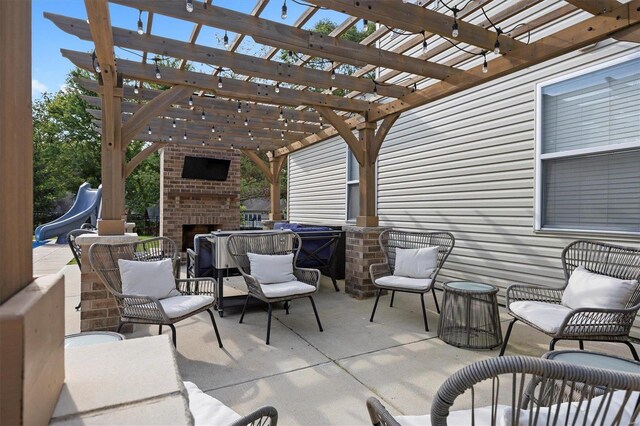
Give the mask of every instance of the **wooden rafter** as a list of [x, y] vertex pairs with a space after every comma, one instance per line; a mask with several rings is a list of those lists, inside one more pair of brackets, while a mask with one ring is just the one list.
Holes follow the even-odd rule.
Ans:
[[[395, 85], [382, 85], [377, 88], [372, 79], [353, 77], [348, 75], [336, 74], [332, 76], [330, 72], [262, 59], [214, 48], [182, 42], [163, 37], [148, 35], [140, 36], [132, 31], [121, 28], [113, 27], [112, 32], [115, 45], [130, 49], [153, 52], [157, 54], [167, 55], [219, 67], [231, 68], [236, 72], [275, 81], [296, 84], [306, 84], [312, 80], [315, 86], [324, 88], [335, 87], [372, 93], [376, 90], [381, 95], [399, 98], [410, 92], [408, 88]], [[88, 24], [83, 20], [53, 14], [45, 13], [45, 17], [50, 20], [61, 29], [84, 40], [91, 40], [91, 35]]]
[[361, 165], [365, 163], [365, 158], [361, 148], [357, 137], [353, 134], [351, 130], [346, 124], [342, 117], [338, 116], [334, 111], [329, 108], [323, 107], [318, 107], [317, 109], [323, 116], [336, 130], [349, 146], [356, 159]]
[[204, 9], [200, 5], [197, 13], [188, 13], [181, 4], [173, 2], [158, 2], [150, 0], [111, 0], [115, 3], [131, 7], [139, 8], [179, 19], [225, 29], [250, 35], [259, 43], [351, 64], [364, 67], [368, 63], [444, 80], [448, 78], [456, 81], [460, 78], [464, 78], [464, 72], [432, 62], [428, 62], [369, 46], [364, 46], [357, 43], [291, 27], [286, 25], [215, 6]]
[[[235, 79], [219, 77], [223, 80], [222, 87], [209, 75], [196, 72], [186, 71], [168, 67], [160, 67], [163, 83], [171, 85], [181, 84], [203, 89], [224, 97], [237, 98], [266, 103], [297, 106], [301, 104], [329, 106], [333, 108], [348, 111], [365, 111], [369, 106], [369, 102], [352, 99], [346, 99], [338, 96], [326, 95], [313, 92], [301, 92], [293, 89], [281, 88], [277, 94], [272, 86], [240, 81]], [[122, 59], [118, 59], [118, 68], [121, 73], [133, 79], [154, 83], [158, 83], [154, 65], [147, 65]], [[60, 49], [63, 55], [77, 66], [87, 70], [93, 70], [90, 54], [82, 52]]]
[[125, 178], [129, 176], [135, 169], [138, 166], [147, 158], [151, 155], [167, 145], [168, 143], [159, 142], [155, 142], [150, 144], [133, 157], [125, 166]]

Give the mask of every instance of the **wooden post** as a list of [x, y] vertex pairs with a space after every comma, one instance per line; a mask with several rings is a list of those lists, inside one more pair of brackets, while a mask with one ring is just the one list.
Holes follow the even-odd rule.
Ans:
[[362, 152], [363, 161], [359, 166], [359, 214], [356, 219], [356, 225], [362, 227], [376, 227], [380, 223], [376, 211], [376, 182], [375, 165], [377, 156], [374, 147], [376, 123], [372, 122], [365, 122], [357, 126], [359, 133], [359, 141]]
[[280, 175], [286, 156], [271, 158], [269, 160], [269, 167], [271, 176], [270, 183], [270, 208], [271, 206], [270, 220], [275, 221], [283, 219], [280, 207], [280, 194], [281, 190], [280, 179]]
[[0, 305], [32, 281], [32, 250], [31, 237], [33, 229], [32, 208], [33, 181], [32, 166], [33, 149], [32, 136], [31, 91], [31, 1], [0, 1], [0, 93], [0, 180], [2, 188], [0, 193], [0, 248], [2, 263], [0, 278]]
[[123, 235], [125, 230], [125, 222], [123, 218], [124, 208], [125, 154], [122, 136], [121, 106], [123, 93], [122, 86], [122, 80], [120, 76], [114, 80], [112, 87], [106, 80], [101, 84], [102, 90], [102, 102], [103, 120], [101, 153], [102, 197], [102, 218], [98, 222], [98, 231], [100, 235]]

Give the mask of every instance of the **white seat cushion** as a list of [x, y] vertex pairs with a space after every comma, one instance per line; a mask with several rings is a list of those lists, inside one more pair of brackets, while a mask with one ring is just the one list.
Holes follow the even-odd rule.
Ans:
[[[472, 424], [471, 419], [472, 410], [460, 410], [450, 412], [447, 418], [447, 424], [450, 426], [468, 426]], [[393, 416], [402, 426], [431, 426], [430, 415], [423, 415], [421, 416]], [[483, 407], [475, 409], [475, 425], [491, 425], [491, 406]], [[501, 424], [499, 423], [503, 410], [508, 407], [504, 405], [497, 405], [497, 417], [496, 424]]]
[[299, 281], [290, 281], [288, 282], [277, 283], [271, 284], [261, 285], [261, 288], [264, 294], [267, 298], [277, 298], [316, 292], [316, 287], [310, 285]]
[[392, 276], [387, 276], [376, 279], [375, 283], [381, 286], [393, 288], [413, 290], [428, 290], [431, 288], [432, 280], [428, 278], [413, 278], [400, 276], [390, 275]]
[[241, 418], [241, 416], [218, 400], [202, 392], [194, 383], [185, 381], [184, 384], [188, 394], [189, 404], [189, 408], [194, 418], [194, 424], [197, 426], [203, 425], [218, 426], [223, 426], [228, 425]]
[[210, 305], [214, 302], [214, 298], [210, 296], [198, 295], [189, 295], [185, 296], [179, 296], [163, 299], [159, 301], [169, 318], [175, 318], [183, 316], [195, 311], [206, 306]]
[[515, 315], [532, 323], [537, 325], [541, 329], [551, 334], [557, 333], [563, 321], [572, 310], [566, 306], [542, 302], [532, 301], [518, 301], [510, 304], [509, 308]]
[[580, 266], [574, 270], [562, 295], [562, 304], [572, 309], [587, 308], [623, 309], [624, 308], [638, 286], [638, 280], [624, 280], [611, 277], [590, 272], [582, 266]]

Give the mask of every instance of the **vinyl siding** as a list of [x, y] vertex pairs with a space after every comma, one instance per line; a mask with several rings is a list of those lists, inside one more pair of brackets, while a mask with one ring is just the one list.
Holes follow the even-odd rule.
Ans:
[[[549, 232], [534, 232], [535, 124], [535, 89], [537, 83], [568, 74], [619, 57], [640, 52], [638, 45], [608, 40], [590, 47], [404, 113], [388, 134], [378, 159], [378, 213], [381, 226], [412, 230], [435, 230], [452, 232], [457, 244], [438, 278], [440, 282], [464, 279], [491, 283], [501, 288], [501, 298], [508, 284], [516, 282], [557, 286], [564, 282], [560, 256], [563, 247], [573, 240], [582, 238], [603, 240], [640, 247], [640, 237], [631, 235]], [[337, 223], [344, 219], [344, 197], [344, 149], [336, 149], [335, 139], [292, 154], [291, 163], [309, 162], [310, 151], [320, 152], [326, 147], [337, 154], [317, 163], [319, 167], [290, 175], [290, 202], [298, 206], [291, 211], [291, 221], [303, 221], [311, 216], [298, 203], [314, 198], [319, 191], [334, 194], [330, 207], [316, 212], [313, 217], [315, 223]], [[320, 176], [328, 176], [332, 178], [324, 182]], [[640, 335], [637, 327], [633, 334]]]

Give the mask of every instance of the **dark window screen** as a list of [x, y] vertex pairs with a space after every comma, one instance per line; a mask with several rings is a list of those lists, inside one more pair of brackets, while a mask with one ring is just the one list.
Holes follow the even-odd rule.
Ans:
[[211, 158], [186, 156], [184, 162], [182, 173], [182, 178], [189, 179], [211, 180], [216, 181], [223, 181], [227, 179], [228, 172], [230, 164], [230, 160], [217, 159]]

